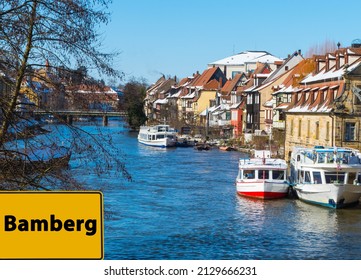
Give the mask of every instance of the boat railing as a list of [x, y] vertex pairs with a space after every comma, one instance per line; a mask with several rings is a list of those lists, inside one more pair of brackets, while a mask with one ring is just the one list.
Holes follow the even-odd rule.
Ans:
[[335, 151], [325, 150], [327, 151], [307, 150], [301, 153], [296, 157], [296, 161], [303, 163], [324, 164], [340, 164], [359, 165], [361, 164], [361, 160], [359, 156], [355, 153], [349, 150]]
[[279, 167], [287, 166], [285, 161], [281, 159], [267, 158], [240, 158], [239, 161], [239, 165], [240, 167], [245, 166], [255, 165], [264, 166], [281, 166]]

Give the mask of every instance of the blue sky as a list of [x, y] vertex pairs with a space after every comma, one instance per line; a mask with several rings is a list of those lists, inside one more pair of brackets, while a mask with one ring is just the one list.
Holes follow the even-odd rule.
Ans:
[[209, 63], [246, 50], [258, 50], [267, 51], [278, 57], [283, 58], [299, 49], [305, 54], [311, 47], [326, 41], [340, 42], [342, 46], [350, 46], [352, 40], [361, 38], [361, 27], [360, 20], [361, 0], [342, 1], [330, 0], [326, 1], [308, 0], [301, 1], [259, 0], [255, 1], [231, 0], [178, 0], [114, 0], [109, 8], [111, 13], [111, 22], [102, 29], [103, 44], [106, 51], [112, 51], [116, 50], [121, 52], [114, 66], [125, 73], [125, 82], [132, 77], [139, 78], [145, 78], [149, 83], [153, 83], [163, 74], [182, 78], [191, 75], [197, 71], [203, 72]]

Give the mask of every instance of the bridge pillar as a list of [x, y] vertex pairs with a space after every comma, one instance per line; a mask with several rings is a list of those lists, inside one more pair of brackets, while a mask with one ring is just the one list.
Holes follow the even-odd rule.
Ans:
[[104, 115], [103, 116], [103, 125], [106, 126], [108, 125], [108, 116]]
[[73, 122], [73, 116], [71, 115], [67, 115], [66, 120], [66, 121], [68, 124], [72, 124]]

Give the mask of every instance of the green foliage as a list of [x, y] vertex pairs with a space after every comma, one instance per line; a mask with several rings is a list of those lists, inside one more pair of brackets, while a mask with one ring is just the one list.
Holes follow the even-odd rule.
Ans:
[[133, 129], [137, 129], [146, 122], [147, 118], [144, 112], [144, 99], [146, 95], [146, 85], [143, 83], [135, 81], [131, 81], [125, 85], [124, 90], [123, 104], [124, 108], [127, 112], [127, 119], [129, 126]]

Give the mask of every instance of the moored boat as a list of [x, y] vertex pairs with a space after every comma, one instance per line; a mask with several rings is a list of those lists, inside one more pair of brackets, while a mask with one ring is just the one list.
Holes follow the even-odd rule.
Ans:
[[286, 179], [287, 175], [287, 169], [288, 167], [284, 159], [275, 159], [270, 157], [270, 151], [261, 151], [255, 151], [255, 155], [254, 158], [241, 158], [239, 161], [239, 170], [236, 182], [237, 193], [240, 195], [245, 196], [263, 199], [269, 199], [282, 198], [287, 196], [289, 188], [289, 184]]
[[145, 145], [159, 147], [171, 147], [175, 146], [177, 141], [176, 138], [176, 130], [172, 128], [168, 125], [158, 125], [154, 126], [150, 126], [152, 127], [144, 126], [140, 127], [140, 130], [138, 136], [138, 142], [143, 144]]
[[236, 149], [230, 146], [219, 146], [219, 150], [224, 151], [236, 151]]
[[291, 157], [291, 174], [290, 178], [294, 189], [301, 200], [311, 203], [336, 209], [358, 204], [361, 194], [361, 163], [358, 155], [358, 151], [345, 148], [339, 148], [335, 147], [331, 148], [318, 147], [312, 148], [300, 148], [298, 147], [293, 150]]

